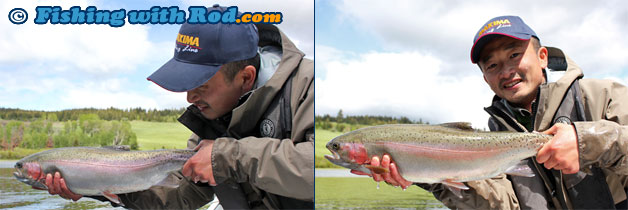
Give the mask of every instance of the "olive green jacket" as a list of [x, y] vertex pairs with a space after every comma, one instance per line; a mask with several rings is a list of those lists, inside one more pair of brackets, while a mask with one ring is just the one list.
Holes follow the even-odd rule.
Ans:
[[[628, 88], [618, 83], [609, 80], [587, 79], [580, 79], [579, 82], [585, 115], [593, 121], [581, 122], [573, 122], [577, 135], [581, 172], [592, 166], [599, 167], [603, 170], [613, 198], [616, 204], [626, 199], [626, 194], [624, 190], [628, 185]], [[418, 184], [420, 186], [433, 192], [435, 196], [449, 208], [474, 209], [520, 209], [520, 204], [511, 182], [505, 174], [490, 179], [475, 181], [465, 183], [472, 189], [463, 191], [463, 197], [459, 198], [440, 184], [432, 185]], [[583, 76], [581, 69], [570, 59], [563, 55], [566, 59], [568, 66], [564, 76], [555, 82], [549, 82], [540, 86], [540, 94], [538, 99], [538, 107], [534, 122], [534, 131], [543, 131], [551, 127], [553, 118], [567, 90], [576, 79]], [[498, 120], [505, 124], [504, 119], [492, 115], [493, 120]], [[518, 123], [519, 129], [525, 127]], [[507, 130], [517, 130], [512, 127]], [[560, 208], [569, 208], [569, 206], [564, 206]]]
[[[313, 204], [314, 196], [314, 86], [313, 61], [304, 58], [304, 54], [274, 25], [258, 25], [258, 29], [276, 33], [281, 40], [277, 40], [283, 51], [281, 61], [274, 74], [263, 86], [253, 90], [246, 100], [232, 111], [230, 122], [227, 128], [228, 137], [216, 138], [213, 146], [212, 155], [213, 174], [218, 186], [214, 188], [202, 183], [195, 184], [178, 173], [174, 175], [180, 180], [178, 188], [155, 186], [148, 190], [119, 196], [126, 207], [147, 209], [194, 209], [204, 205], [213, 199], [214, 194], [230, 191], [221, 201], [242, 204], [232, 208], [287, 208], [278, 204], [277, 197], [284, 197]], [[291, 81], [290, 107], [292, 120], [290, 138], [281, 139], [253, 136], [258, 130], [263, 115], [287, 81]], [[188, 142], [188, 147], [193, 148], [199, 140], [194, 134]], [[260, 37], [260, 43], [269, 41]], [[292, 75], [292, 80], [287, 79]], [[229, 201], [224, 199], [234, 199]]]

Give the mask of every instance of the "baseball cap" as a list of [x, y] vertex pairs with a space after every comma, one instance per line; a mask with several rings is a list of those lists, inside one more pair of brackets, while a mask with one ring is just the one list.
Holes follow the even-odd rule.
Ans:
[[508, 36], [516, 39], [523, 40], [529, 40], [533, 36], [538, 39], [538, 37], [534, 31], [527, 25], [523, 21], [520, 17], [516, 16], [499, 16], [492, 19], [485, 23], [476, 34], [474, 38], [473, 46], [471, 50], [471, 60], [474, 64], [478, 62], [481, 52], [484, 46], [492, 40], [500, 36]]
[[[221, 66], [227, 63], [251, 58], [255, 56], [257, 52], [259, 39], [257, 32], [257, 28], [252, 24], [224, 24], [219, 22], [215, 24], [191, 24], [185, 23], [181, 25], [175, 44], [174, 57], [167, 62], [146, 79], [151, 81], [163, 88], [175, 92], [183, 92], [191, 90], [205, 83], [219, 70]], [[227, 8], [215, 5], [207, 11], [217, 10], [224, 12]], [[240, 11], [237, 16], [241, 16]]]

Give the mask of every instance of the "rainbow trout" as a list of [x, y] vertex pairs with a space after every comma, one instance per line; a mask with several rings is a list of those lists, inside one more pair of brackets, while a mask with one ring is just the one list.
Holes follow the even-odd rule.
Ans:
[[163, 150], [141, 151], [127, 151], [111, 148], [79, 147], [68, 147], [48, 150], [27, 156], [16, 163], [14, 176], [20, 181], [40, 189], [48, 189], [44, 183], [46, 174], [58, 171], [64, 179], [68, 188], [74, 193], [91, 196], [104, 196], [116, 203], [121, 204], [116, 194], [120, 194], [145, 190], [154, 185], [161, 185], [170, 186], [176, 183], [168, 183], [169, 172], [180, 170], [183, 165], [196, 151], [190, 150]]
[[461, 197], [460, 190], [469, 188], [461, 182], [491, 178], [503, 173], [530, 177], [535, 175], [524, 159], [535, 155], [540, 147], [553, 136], [540, 133], [494, 132], [485, 132], [472, 129], [469, 123], [448, 123], [437, 125], [414, 125], [410, 124], [396, 125], [386, 125], [367, 127], [344, 134], [333, 139], [325, 145], [333, 155], [325, 155], [327, 159], [337, 165], [370, 174], [373, 169], [377, 174], [389, 170], [381, 167], [373, 167], [369, 164], [371, 157], [388, 154], [395, 163], [401, 176], [407, 180], [418, 183], [442, 183], [457, 195]]

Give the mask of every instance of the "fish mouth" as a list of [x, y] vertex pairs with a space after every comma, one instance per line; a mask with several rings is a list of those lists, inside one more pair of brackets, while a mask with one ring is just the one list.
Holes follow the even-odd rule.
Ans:
[[353, 170], [360, 171], [366, 174], [371, 174], [371, 172], [369, 169], [362, 165], [354, 162], [347, 162], [341, 159], [339, 154], [336, 151], [330, 150], [332, 153], [332, 155], [324, 155], [324, 157], [334, 164], [339, 166]]
[[49, 189], [48, 188], [46, 185], [39, 181], [35, 180], [29, 175], [22, 172], [21, 167], [20, 169], [17, 165], [14, 167], [16, 171], [13, 174], [15, 178], [19, 181], [32, 186], [35, 188], [45, 190]]
[[31, 185], [32, 181], [32, 177], [31, 177], [27, 175], [23, 174], [19, 168], [15, 167], [16, 171], [13, 174], [14, 176], [17, 180], [27, 184]]
[[333, 154], [331, 155], [324, 155], [324, 157], [330, 161], [338, 161], [340, 158], [339, 154], [335, 151], [331, 150], [329, 151]]
[[334, 164], [340, 166], [347, 168], [349, 168], [351, 164], [342, 160], [337, 152], [333, 150], [331, 150], [329, 151], [333, 154], [331, 155], [324, 155], [325, 158]]

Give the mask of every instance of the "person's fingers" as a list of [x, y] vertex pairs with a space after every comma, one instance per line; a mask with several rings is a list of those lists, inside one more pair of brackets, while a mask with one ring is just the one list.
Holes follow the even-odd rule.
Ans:
[[199, 140], [199, 144], [197, 144], [193, 150], [196, 151], [197, 151], [202, 147], [205, 145], [205, 141], [201, 140], [200, 142]]
[[74, 201], [80, 200], [79, 199], [83, 196], [81, 195], [75, 194], [68, 188], [66, 183], [64, 179], [62, 177], [60, 180], [61, 192], [66, 195], [66, 197]]
[[[384, 173], [382, 174], [381, 174], [383, 179], [387, 182], [386, 183], [390, 184], [394, 186], [399, 186], [399, 184], [392, 178], [390, 173]], [[381, 167], [385, 168], [389, 168], [390, 166], [390, 159], [389, 155], [384, 155], [383, 158], [382, 156]]]
[[405, 189], [412, 184], [412, 182], [405, 180], [399, 173], [397, 167], [395, 163], [391, 163], [390, 166], [390, 173], [392, 178], [396, 180], [403, 189]]
[[540, 163], [545, 163], [550, 158], [552, 154], [551, 150], [552, 140], [548, 141], [550, 142], [545, 143], [537, 153], [536, 158], [537, 162]]
[[546, 168], [549, 169], [555, 168], [558, 164], [558, 161], [553, 158], [551, 158], [548, 160], [544, 163], [543, 163]]
[[[370, 165], [371, 163], [371, 166], [380, 166], [380, 164], [379, 157], [375, 156], [371, 159]], [[384, 180], [380, 174], [376, 174], [372, 169], [371, 172], [373, 176], [374, 181], [379, 182]]]
[[[188, 162], [187, 160], [182, 168], [182, 175], [186, 177], [192, 178], [192, 163], [189, 159]], [[194, 157], [193, 155], [192, 157]]]
[[577, 167], [564, 167], [558, 170], [562, 170], [563, 173], [568, 174], [574, 174], [578, 172], [579, 172], [579, 168]]
[[46, 187], [47, 186], [49, 194], [54, 195], [58, 193], [56, 192], [53, 183], [52, 185], [53, 179], [53, 178], [52, 174], [46, 174], [45, 183]]
[[68, 199], [67, 194], [66, 194], [62, 191], [61, 182], [61, 176], [59, 172], [55, 172], [54, 177], [53, 183], [55, 190], [59, 196], [65, 199]]
[[550, 135], [554, 135], [558, 129], [559, 127], [556, 125], [553, 126], [546, 130], [542, 132], [542, 133]]

